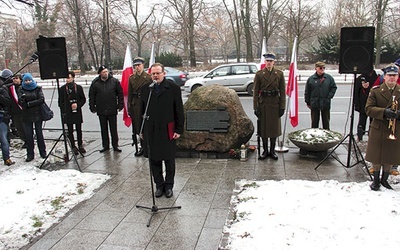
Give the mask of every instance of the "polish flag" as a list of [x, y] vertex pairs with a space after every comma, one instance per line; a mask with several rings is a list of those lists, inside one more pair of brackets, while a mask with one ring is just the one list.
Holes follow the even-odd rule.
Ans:
[[129, 44], [128, 43], [126, 50], [123, 68], [121, 82], [121, 86], [123, 90], [124, 100], [123, 119], [125, 126], [129, 127], [131, 125], [132, 121], [128, 114], [127, 102], [128, 100], [128, 92], [129, 78], [133, 73], [133, 66], [130, 48]]
[[263, 37], [262, 50], [261, 49], [260, 65], [260, 69], [266, 68], [265, 67], [265, 60], [263, 55], [267, 53], [266, 48], [266, 39], [267, 38]]
[[154, 44], [155, 46], [154, 42], [153, 42], [151, 50], [151, 53], [149, 61], [148, 73], [150, 74], [151, 72], [151, 66], [155, 63], [155, 59]]
[[289, 97], [289, 116], [292, 127], [296, 127], [298, 124], [298, 84], [297, 77], [298, 79], [297, 66], [297, 55], [296, 50], [297, 36], [294, 41], [292, 54], [289, 72], [289, 77], [287, 86], [286, 93]]

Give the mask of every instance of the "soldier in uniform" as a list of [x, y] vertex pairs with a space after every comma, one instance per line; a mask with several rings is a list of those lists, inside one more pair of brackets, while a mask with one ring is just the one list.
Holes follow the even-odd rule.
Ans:
[[136, 148], [135, 156], [139, 156], [143, 154], [143, 150], [142, 146], [143, 144], [140, 138], [140, 147], [138, 147], [137, 137], [140, 133], [141, 126], [142, 120], [140, 106], [140, 88], [144, 85], [148, 83], [152, 82], [151, 76], [146, 72], [144, 70], [144, 59], [140, 57], [136, 57], [138, 58], [134, 58], [133, 64], [135, 73], [129, 77], [128, 94], [128, 109], [129, 115], [132, 120], [132, 136], [133, 142]]
[[[261, 161], [268, 156], [275, 160], [278, 160], [278, 156], [275, 152], [276, 138], [282, 134], [280, 117], [284, 114], [286, 101], [285, 90], [285, 82], [283, 72], [274, 68], [275, 56], [273, 53], [268, 53], [263, 55], [265, 60], [266, 65], [264, 69], [258, 71], [255, 76], [254, 79], [253, 106], [255, 114], [260, 120], [260, 127], [259, 129], [262, 140], [264, 152], [260, 156]], [[270, 141], [270, 151], [268, 151], [268, 137]]]
[[[384, 83], [378, 86], [374, 86], [370, 91], [365, 108], [367, 115], [373, 119], [370, 125], [368, 145], [365, 159], [373, 164], [373, 175], [374, 179], [370, 187], [374, 191], [379, 190], [380, 184], [381, 184], [388, 189], [392, 189], [387, 180], [393, 165], [400, 165], [400, 154], [398, 153], [400, 149], [400, 130], [398, 130], [400, 114], [396, 107], [397, 104], [400, 100], [400, 86], [396, 83], [399, 76], [398, 74], [399, 70], [397, 66], [391, 64], [384, 69]], [[382, 177], [380, 179], [380, 171], [382, 167], [383, 169]], [[393, 134], [395, 138], [389, 139], [389, 135]]]

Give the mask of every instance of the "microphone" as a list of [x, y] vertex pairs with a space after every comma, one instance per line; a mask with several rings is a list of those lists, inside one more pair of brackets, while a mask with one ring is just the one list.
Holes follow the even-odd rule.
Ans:
[[39, 57], [38, 52], [35, 52], [32, 56], [31, 54], [30, 63], [32, 63], [38, 59]]
[[158, 81], [154, 80], [153, 81], [149, 86], [150, 89], [153, 89], [155, 84], [157, 84], [157, 82]]

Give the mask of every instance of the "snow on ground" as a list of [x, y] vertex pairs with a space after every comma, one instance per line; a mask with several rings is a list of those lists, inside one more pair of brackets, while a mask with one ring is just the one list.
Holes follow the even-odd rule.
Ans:
[[389, 178], [394, 190], [388, 190], [382, 187], [379, 191], [370, 191], [369, 182], [357, 183], [342, 183], [331, 180], [317, 182], [298, 180], [268, 181], [249, 181], [243, 180], [236, 183], [239, 188], [232, 198], [233, 218], [226, 223], [224, 232], [229, 234], [227, 249], [237, 250], [248, 249], [256, 250], [260, 249], [278, 250], [293, 249], [397, 249], [400, 245], [400, 238], [398, 234], [400, 222], [400, 192], [399, 176]]

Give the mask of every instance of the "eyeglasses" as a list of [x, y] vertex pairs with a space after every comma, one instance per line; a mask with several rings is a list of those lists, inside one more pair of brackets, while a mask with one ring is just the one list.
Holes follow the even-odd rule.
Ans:
[[151, 72], [151, 75], [159, 75], [163, 73], [164, 72]]
[[325, 69], [325, 67], [317, 67], [321, 69]]

